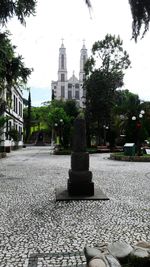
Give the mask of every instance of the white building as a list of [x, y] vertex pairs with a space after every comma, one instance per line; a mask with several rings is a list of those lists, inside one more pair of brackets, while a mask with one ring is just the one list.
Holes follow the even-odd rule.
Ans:
[[[8, 103], [7, 107], [4, 112], [3, 114], [4, 116], [9, 118], [7, 122], [6, 122], [3, 130], [3, 134], [1, 136], [1, 140], [0, 146], [5, 150], [3, 151], [9, 152], [17, 145], [18, 147], [22, 147], [23, 145], [23, 94], [21, 90], [19, 89], [13, 88], [12, 87], [10, 96], [8, 97], [6, 89], [3, 94], [3, 98], [6, 103]], [[19, 135], [19, 139], [16, 144], [15, 140], [9, 136], [8, 132], [13, 129], [14, 129], [18, 131]]]
[[59, 100], [62, 99], [62, 100], [73, 99], [77, 101], [78, 105], [78, 106], [82, 107], [83, 105], [83, 89], [84, 71], [84, 65], [88, 57], [87, 52], [87, 50], [84, 43], [80, 53], [80, 65], [79, 78], [75, 77], [74, 71], [72, 77], [68, 79], [67, 74], [67, 60], [66, 49], [64, 46], [63, 41], [62, 44], [59, 50], [59, 54], [58, 73], [58, 80], [56, 81], [52, 81], [51, 86], [52, 91], [55, 95], [55, 99]]

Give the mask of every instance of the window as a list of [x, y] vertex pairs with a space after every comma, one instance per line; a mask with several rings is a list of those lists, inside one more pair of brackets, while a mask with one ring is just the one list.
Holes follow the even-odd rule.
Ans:
[[64, 82], [65, 80], [65, 75], [63, 74], [61, 74], [61, 82]]
[[72, 84], [69, 83], [68, 86], [68, 88], [72, 88]]
[[5, 135], [7, 141], [9, 137], [8, 135], [9, 127], [8, 119], [6, 122], [6, 132]]
[[23, 117], [22, 104], [21, 102], [20, 105], [20, 116]]
[[20, 101], [19, 104], [19, 116], [22, 117], [22, 105]]
[[18, 100], [16, 96], [16, 105], [15, 109], [16, 107], [15, 112], [18, 113]]
[[13, 111], [17, 110], [16, 109], [16, 98], [14, 94], [13, 99]]
[[61, 68], [64, 69], [64, 55], [62, 53], [61, 58]]
[[78, 99], [79, 101], [79, 91], [75, 91], [75, 99]]
[[68, 92], [68, 99], [72, 99], [72, 91], [70, 89]]
[[83, 55], [83, 68], [86, 62], [86, 57], [87, 56]]
[[79, 84], [75, 84], [75, 88], [78, 89], [79, 88]]
[[[9, 131], [11, 130], [12, 126], [12, 122], [10, 120], [9, 123], [8, 127]], [[11, 136], [9, 134], [9, 140], [11, 140]]]
[[61, 86], [61, 98], [64, 98], [65, 96], [65, 87], [63, 86]]
[[23, 140], [22, 139], [22, 127], [19, 126], [19, 141]]

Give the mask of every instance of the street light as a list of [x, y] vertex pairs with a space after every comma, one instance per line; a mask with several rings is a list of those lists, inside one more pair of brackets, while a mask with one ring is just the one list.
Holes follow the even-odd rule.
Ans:
[[132, 121], [137, 121], [136, 125], [137, 133], [137, 143], [136, 141], [137, 149], [137, 155], [140, 156], [141, 156], [141, 151], [140, 136], [140, 130], [142, 126], [140, 120], [141, 118], [142, 120], [144, 113], [145, 115], [145, 111], [143, 110], [142, 109], [136, 118], [136, 116], [132, 116]]
[[61, 145], [62, 143], [62, 133], [63, 119], [61, 119], [56, 123], [54, 123], [55, 130], [56, 134], [56, 143], [57, 145]]
[[60, 121], [60, 145], [62, 145], [62, 131], [63, 119], [60, 119], [59, 123]]
[[103, 125], [104, 133], [104, 145], [106, 145], [106, 133], [109, 128], [109, 126]]

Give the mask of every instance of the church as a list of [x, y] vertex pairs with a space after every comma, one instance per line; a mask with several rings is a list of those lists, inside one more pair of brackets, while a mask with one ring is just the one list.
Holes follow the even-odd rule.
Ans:
[[60, 99], [65, 100], [72, 100], [70, 99], [76, 100], [77, 104], [79, 107], [83, 107], [84, 98], [83, 87], [83, 82], [85, 74], [84, 73], [84, 65], [88, 57], [87, 52], [87, 50], [84, 43], [81, 49], [80, 54], [80, 63], [79, 78], [77, 78], [73, 71], [73, 75], [68, 80], [67, 73], [67, 58], [66, 49], [62, 41], [61, 47], [59, 48], [59, 52], [58, 71], [58, 80], [56, 81], [52, 81], [51, 85], [51, 89], [55, 97], [55, 99], [60, 100]]

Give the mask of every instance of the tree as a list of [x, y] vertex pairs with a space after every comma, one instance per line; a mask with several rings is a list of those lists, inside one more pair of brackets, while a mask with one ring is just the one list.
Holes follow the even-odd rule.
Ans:
[[142, 36], [143, 38], [146, 32], [147, 32], [149, 28], [150, 16], [150, 1], [148, 0], [129, 0], [129, 2], [133, 19], [132, 26], [132, 31], [133, 37], [137, 42], [137, 39], [140, 34], [142, 26], [144, 26], [144, 30]]
[[140, 110], [140, 100], [138, 95], [133, 93], [126, 89], [127, 90], [117, 90], [115, 93], [115, 103], [114, 110], [115, 122], [115, 126], [117, 133], [118, 137], [118, 139], [120, 135], [125, 137], [123, 139], [128, 142], [133, 141], [135, 133], [135, 130], [133, 126], [134, 126], [132, 120], [132, 116], [136, 115]]
[[[71, 142], [71, 135], [73, 122], [77, 115], [78, 115], [79, 111], [74, 100], [69, 100], [65, 101], [59, 100], [53, 100], [51, 103], [49, 111], [49, 117], [48, 115], [49, 122], [51, 126], [52, 131], [52, 133], [55, 128], [55, 131], [63, 136], [63, 146], [67, 148]], [[62, 133], [61, 131], [62, 129]]]
[[[130, 92], [129, 90], [119, 90], [115, 92], [115, 102], [116, 104], [114, 109], [115, 117], [115, 125], [117, 130], [118, 128], [118, 134], [124, 135], [124, 141], [129, 142], [133, 142], [137, 139], [137, 135], [139, 135], [142, 143], [147, 137], [149, 132], [149, 114], [150, 108], [149, 104], [144, 102], [142, 104], [141, 102], [138, 95]], [[141, 111], [142, 110], [146, 111], [142, 119], [138, 118]], [[137, 118], [135, 121], [132, 120], [133, 116]], [[140, 123], [141, 127], [139, 129], [138, 127], [138, 123]]]
[[[18, 20], [22, 23], [25, 24], [25, 18], [31, 15], [35, 15], [35, 11], [37, 2], [37, 0], [11, 0], [7, 1], [5, 0], [1, 0], [0, 3], [0, 24], [3, 25], [7, 23], [9, 19], [10, 19], [14, 16], [17, 16]], [[150, 16], [150, 1], [148, 0], [129, 0], [130, 7], [133, 19], [132, 25], [132, 29], [133, 37], [136, 41], [140, 33], [142, 26], [144, 26], [143, 37], [149, 28]], [[85, 0], [85, 2], [90, 9], [92, 6], [91, 1], [89, 0]]]
[[[137, 42], [137, 38], [140, 36], [142, 27], [143, 26], [144, 28], [142, 36], [143, 38], [146, 32], [147, 32], [149, 28], [150, 16], [150, 1], [148, 0], [129, 0], [130, 7], [132, 15], [133, 20], [132, 23], [132, 36]], [[90, 0], [85, 0], [86, 3], [89, 8], [93, 7], [92, 6]]]
[[128, 68], [130, 64], [129, 56], [126, 51], [124, 51], [122, 47], [123, 43], [120, 39], [120, 37], [110, 36], [112, 35], [106, 35], [105, 39], [101, 41], [95, 42], [92, 48], [92, 55], [87, 61], [85, 65], [85, 72], [86, 76], [84, 84], [84, 89], [86, 92], [86, 113], [91, 113], [94, 120], [97, 124], [97, 130], [99, 134], [99, 143], [100, 141], [100, 128], [107, 124], [111, 124], [112, 118], [112, 110], [114, 103], [114, 94], [115, 90], [123, 85], [124, 70]]
[[0, 145], [2, 141], [3, 141], [2, 136], [4, 130], [5, 124], [8, 120], [8, 117], [0, 116]]
[[[12, 87], [19, 88], [23, 88], [27, 82], [27, 80], [30, 75], [32, 71], [32, 70], [26, 67], [25, 66], [22, 56], [18, 55], [15, 54], [15, 49], [16, 47], [12, 45], [10, 40], [9, 38], [9, 34], [10, 33], [6, 32], [4, 33], [0, 33], [0, 97], [1, 95], [0, 102], [0, 109], [2, 114], [5, 109], [7, 104], [8, 106], [11, 105], [11, 91]], [[7, 99], [7, 103], [5, 102], [4, 104], [3, 95], [4, 91], [6, 89]]]
[[0, 3], [0, 23], [1, 25], [5, 25], [8, 21], [10, 19], [15, 16], [16, 16], [21, 23], [25, 24], [25, 17], [27, 17], [31, 15], [31, 14], [33, 15], [35, 14], [35, 10], [37, 2], [36, 0], [11, 0], [7, 1], [5, 0], [1, 0]]

